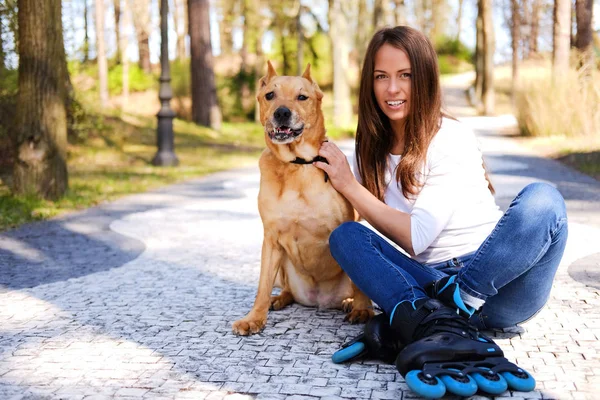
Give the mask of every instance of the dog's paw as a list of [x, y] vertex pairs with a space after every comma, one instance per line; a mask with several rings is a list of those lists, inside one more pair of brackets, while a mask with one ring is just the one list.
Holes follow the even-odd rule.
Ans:
[[258, 333], [263, 330], [266, 324], [266, 319], [254, 319], [244, 318], [234, 322], [232, 326], [232, 330], [235, 334], [245, 336]]
[[354, 324], [355, 323], [363, 323], [367, 321], [375, 315], [372, 309], [363, 308], [365, 309], [354, 309], [345, 316], [344, 320]]
[[354, 300], [353, 298], [348, 298], [342, 301], [342, 305], [341, 307], [343, 311], [347, 313], [351, 312], [353, 308], [353, 304]]
[[293, 303], [294, 299], [291, 293], [287, 291], [282, 291], [280, 295], [276, 296], [272, 296], [271, 299], [270, 309], [276, 311], [282, 309], [288, 305]]

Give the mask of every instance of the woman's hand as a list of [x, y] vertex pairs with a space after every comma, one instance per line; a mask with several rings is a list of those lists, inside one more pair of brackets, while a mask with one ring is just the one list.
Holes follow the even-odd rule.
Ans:
[[317, 167], [325, 171], [328, 175], [334, 188], [343, 195], [346, 189], [350, 187], [352, 183], [356, 181], [345, 155], [336, 145], [330, 142], [323, 142], [319, 151], [319, 155], [327, 159], [328, 163], [318, 161], [313, 163]]

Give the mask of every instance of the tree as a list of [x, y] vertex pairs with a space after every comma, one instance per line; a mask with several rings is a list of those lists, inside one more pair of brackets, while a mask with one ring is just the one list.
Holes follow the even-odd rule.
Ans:
[[[394, 8], [395, 20], [395, 25], [398, 26], [402, 25], [406, 25], [407, 21], [406, 15], [407, 11], [405, 0], [394, 0], [395, 10]], [[463, 0], [458, 0], [461, 1]]]
[[231, 54], [233, 50], [233, 33], [234, 23], [237, 17], [238, 12], [237, 10], [238, 0], [219, 0], [218, 4], [222, 14], [219, 23], [220, 45], [221, 54]]
[[182, 20], [187, 20], [186, 9], [186, 3], [182, 0], [173, 0], [173, 26], [176, 33], [177, 40], [176, 43], [176, 57], [182, 62], [186, 57], [186, 50], [185, 39], [187, 32], [187, 23], [185, 23], [182, 30], [181, 23]]
[[[391, 24], [392, 16], [389, 8], [388, 1], [384, 0], [374, 0], [373, 7], [373, 28], [375, 31], [380, 29]], [[359, 15], [359, 18], [365, 18]]]
[[[128, 44], [129, 40], [125, 34], [120, 36], [120, 40], [118, 44], [120, 53], [122, 54], [121, 62], [122, 66], [122, 98], [121, 107], [123, 110], [128, 102], [129, 96], [129, 60], [127, 54]], [[127, 2], [123, 2], [122, 7], [122, 17], [120, 21], [123, 25], [122, 32], [126, 32], [131, 25], [131, 21], [130, 14], [128, 9]]]
[[122, 55], [120, 43], [121, 43], [121, 38], [120, 40], [121, 34], [120, 26], [121, 10], [121, 0], [113, 0], [113, 6], [115, 25], [115, 33], [117, 46], [116, 59], [116, 63], [119, 64], [121, 63]]
[[102, 108], [106, 107], [108, 103], [108, 72], [104, 36], [104, 21], [105, 17], [104, 8], [104, 0], [96, 0], [95, 16], [96, 20], [96, 48], [98, 69], [100, 104]]
[[350, 87], [346, 73], [349, 68], [349, 62], [350, 42], [349, 44], [350, 33], [348, 27], [347, 13], [342, 0], [330, 0], [329, 5], [329, 21], [330, 31], [329, 31], [332, 48], [333, 62], [333, 95], [334, 115], [333, 122], [335, 126], [350, 126], [352, 119], [352, 106], [350, 92]]
[[358, 29], [355, 29], [355, 48], [357, 48], [359, 69], [362, 70], [362, 66], [364, 59], [370, 36], [372, 35], [373, 26], [368, 25], [369, 18], [367, 17], [369, 12], [367, 6], [367, 0], [358, 0], [357, 25]]
[[436, 43], [443, 37], [447, 27], [448, 19], [447, 17], [450, 13], [449, 6], [446, 0], [432, 0], [431, 11], [431, 27], [430, 38], [433, 43]]
[[538, 52], [538, 42], [539, 30], [540, 18], [541, 0], [533, 0], [531, 8], [531, 31], [529, 37], [528, 55], [530, 56]]
[[90, 49], [89, 43], [88, 24], [89, 20], [88, 11], [88, 1], [84, 0], [84, 38], [83, 49], [84, 55], [83, 62], [86, 63], [89, 61], [89, 47]]
[[520, 13], [518, 0], [511, 0], [511, 25], [512, 57], [512, 84], [511, 93], [513, 105], [515, 101], [516, 90], [518, 85], [519, 75], [519, 53], [520, 31], [521, 26], [520, 21]]
[[593, 0], [576, 0], [576, 8], [577, 30], [575, 46], [579, 51], [581, 56], [580, 64], [579, 66], [586, 76], [591, 76], [592, 71], [594, 68], [593, 33], [592, 22], [593, 18]]
[[456, 21], [457, 30], [455, 38], [456, 42], [460, 42], [460, 38], [462, 22], [462, 17], [464, 0], [458, 0], [458, 9]]
[[151, 29], [150, 6], [150, 0], [128, 0], [131, 12], [134, 17], [133, 22], [136, 33], [138, 45], [138, 52], [139, 56], [138, 61], [139, 66], [147, 73], [151, 72], [150, 52], [149, 43], [149, 37]]
[[189, 29], [191, 48], [191, 61], [190, 66], [191, 70], [192, 114], [192, 120], [198, 124], [216, 129], [220, 129], [221, 121], [221, 115], [217, 100], [216, 88], [213, 67], [212, 45], [211, 44], [210, 33], [209, 0], [188, 0]]
[[0, 13], [0, 78], [1, 78], [4, 72], [6, 67], [5, 60], [5, 54], [3, 38], [3, 28], [2, 17], [2, 13]]
[[65, 105], [67, 76], [66, 59], [63, 38], [60, 0], [18, 0], [19, 52], [19, 92], [17, 98], [17, 107], [15, 131], [17, 159], [13, 174], [13, 191], [17, 194], [31, 194], [54, 200], [63, 195], [68, 186], [68, 175], [66, 161], [67, 133], [67, 113]]
[[482, 50], [478, 57], [481, 57], [482, 65], [482, 75], [481, 98], [483, 106], [483, 113], [490, 116], [494, 110], [494, 99], [495, 95], [493, 83], [494, 78], [493, 67], [493, 59], [495, 48], [495, 42], [492, 15], [492, 4], [491, 0], [478, 0], [478, 12], [481, 16], [481, 28]]
[[565, 75], [569, 68], [570, 25], [571, 8], [569, 0], [555, 0], [554, 6], [553, 41], [553, 75], [555, 79]]

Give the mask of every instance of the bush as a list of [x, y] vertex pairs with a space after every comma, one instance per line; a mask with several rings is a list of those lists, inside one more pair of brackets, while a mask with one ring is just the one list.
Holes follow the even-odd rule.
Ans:
[[435, 45], [436, 51], [439, 56], [445, 55], [448, 56], [452, 56], [459, 60], [465, 61], [471, 63], [474, 57], [474, 53], [466, 47], [463, 43], [458, 40], [448, 37], [444, 37], [438, 40], [437, 40]]
[[[158, 77], [154, 74], [149, 74], [145, 72], [136, 64], [130, 62], [129, 67], [129, 88], [130, 92], [139, 92], [159, 87]], [[117, 95], [122, 93], [123, 75], [123, 65], [116, 65], [109, 69], [108, 80], [109, 93], [112, 95]]]
[[555, 82], [550, 78], [531, 79], [516, 92], [516, 112], [521, 132], [525, 135], [532, 136], [544, 136], [561, 135], [570, 136], [593, 135], [600, 131], [600, 109], [598, 105], [600, 101], [600, 78], [596, 70], [595, 77], [585, 79], [573, 70]]
[[[129, 63], [129, 88], [130, 92], [139, 92], [154, 88], [158, 88], [158, 75], [145, 73], [136, 63]], [[76, 61], [71, 61], [68, 65], [69, 72], [72, 77], [76, 77], [80, 80], [85, 76], [90, 83], [84, 88], [79, 88], [85, 90], [98, 91], [98, 67], [96, 63], [88, 63], [84, 64]], [[122, 91], [122, 64], [110, 66], [108, 72], [108, 87], [110, 95], [119, 95]]]

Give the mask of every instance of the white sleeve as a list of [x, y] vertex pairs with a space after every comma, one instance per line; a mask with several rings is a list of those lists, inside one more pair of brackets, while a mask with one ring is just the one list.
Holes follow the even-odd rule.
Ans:
[[429, 152], [425, 170], [425, 182], [415, 201], [411, 214], [411, 236], [413, 251], [416, 256], [429, 247], [447, 225], [457, 207], [461, 197], [461, 177], [465, 178], [464, 169], [469, 167], [469, 155], [465, 154], [465, 148], [458, 149], [454, 146], [448, 146], [438, 143], [438, 146]]

